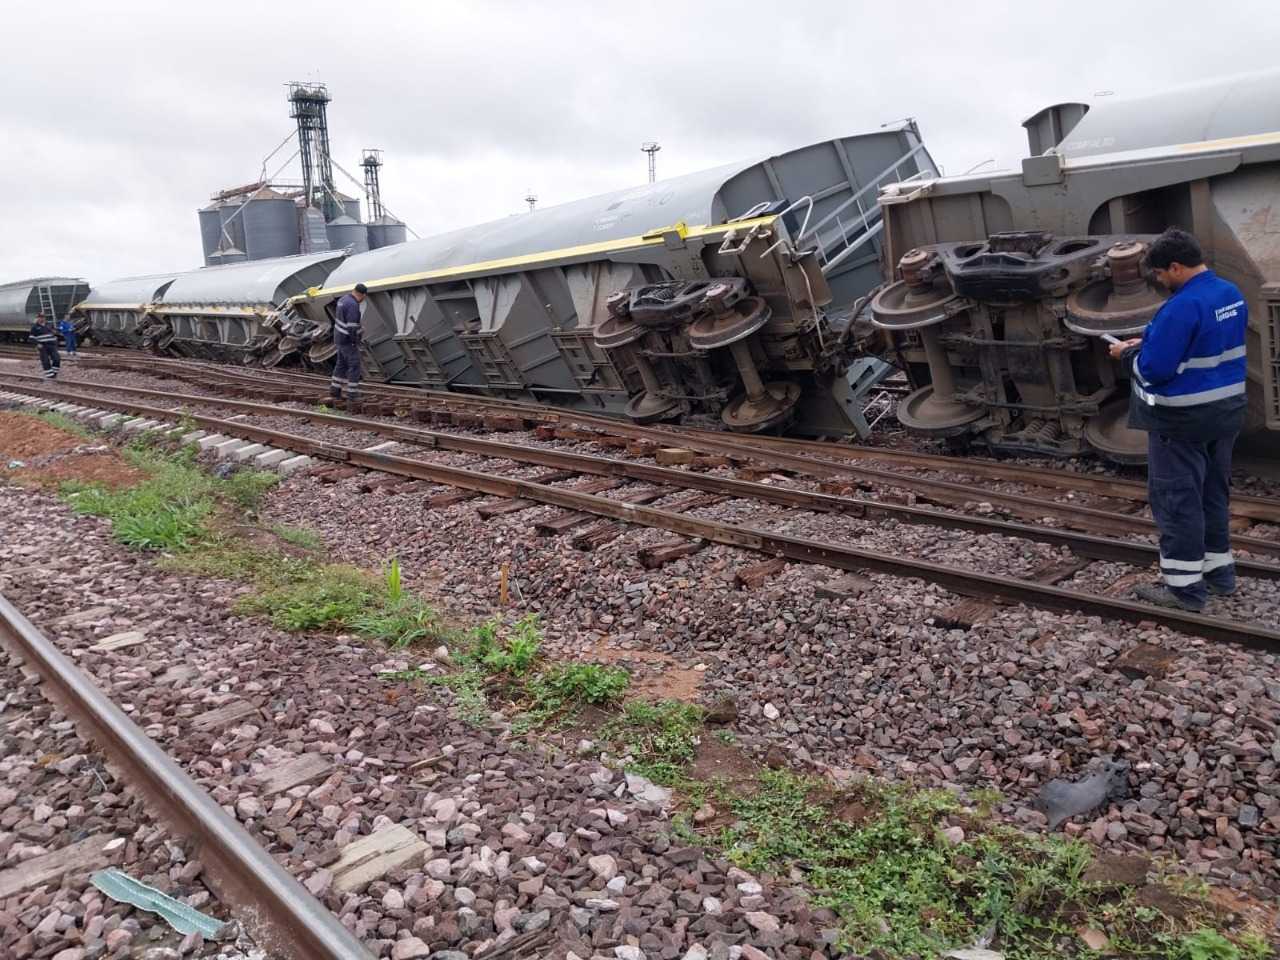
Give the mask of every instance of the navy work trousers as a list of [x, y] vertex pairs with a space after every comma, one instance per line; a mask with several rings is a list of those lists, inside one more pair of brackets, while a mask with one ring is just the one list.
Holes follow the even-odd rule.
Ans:
[[1187, 440], [1151, 431], [1148, 444], [1149, 503], [1160, 534], [1160, 565], [1164, 582], [1177, 597], [1194, 604], [1204, 604], [1209, 586], [1218, 591], [1231, 591], [1236, 579], [1230, 544], [1229, 507], [1231, 458], [1236, 433], [1208, 441]]
[[341, 334], [335, 334], [334, 340], [337, 350], [335, 364], [330, 385], [330, 394], [335, 399], [341, 399], [345, 393], [348, 399], [357, 399], [362, 375], [359, 343], [357, 339]]
[[56, 378], [60, 368], [60, 359], [56, 345], [52, 343], [38, 343], [38, 350], [44, 378], [49, 379]]

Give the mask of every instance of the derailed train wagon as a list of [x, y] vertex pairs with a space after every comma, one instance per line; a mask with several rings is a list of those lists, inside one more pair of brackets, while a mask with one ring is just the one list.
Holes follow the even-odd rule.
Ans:
[[0, 285], [0, 340], [24, 341], [37, 314], [42, 313], [52, 322], [64, 319], [75, 305], [89, 294], [89, 285], [84, 279], [63, 277], [42, 277], [8, 283]]
[[880, 282], [880, 211], [874, 201], [881, 186], [937, 173], [913, 124], [830, 141], [776, 155], [553, 207], [350, 257], [330, 275], [327, 286], [291, 301], [290, 307], [313, 323], [304, 336], [310, 361], [323, 364], [334, 352], [330, 339], [334, 302], [358, 282], [366, 284], [363, 351], [370, 376], [384, 381], [521, 398], [628, 416], [643, 423], [663, 419], [712, 422], [748, 432], [790, 423], [807, 432], [845, 434], [859, 426], [859, 392], [887, 367], [879, 361], [853, 367], [840, 314]]
[[295, 352], [285, 331], [281, 330], [281, 309], [288, 299], [324, 280], [345, 255], [339, 250], [321, 253], [242, 262], [191, 271], [118, 280], [97, 287], [75, 310], [79, 330], [104, 345], [151, 349], [156, 352], [228, 362], [263, 362], [269, 365]]
[[1201, 240], [1209, 266], [1241, 288], [1251, 312], [1247, 346], [1249, 418], [1240, 451], [1275, 459], [1280, 415], [1280, 70], [1137, 98], [1052, 106], [1026, 121], [1032, 153], [1019, 171], [952, 178], [928, 178], [882, 192], [886, 260], [896, 279], [870, 304], [874, 323], [888, 333], [890, 355], [906, 370], [915, 390], [897, 408], [902, 424], [925, 435], [979, 441], [995, 449], [1071, 456], [1090, 448], [1117, 462], [1145, 460], [1146, 434], [1127, 427], [1129, 385], [1120, 364], [1109, 358], [1103, 334], [1124, 337], [1139, 334], [1165, 297], [1142, 266], [1146, 247], [1166, 226], [1188, 228]]

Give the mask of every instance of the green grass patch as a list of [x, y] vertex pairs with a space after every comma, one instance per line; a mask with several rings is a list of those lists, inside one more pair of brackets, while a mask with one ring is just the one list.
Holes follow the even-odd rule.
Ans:
[[92, 434], [86, 427], [71, 417], [58, 411], [44, 410], [36, 412], [24, 411], [17, 411], [25, 415], [30, 416], [43, 421], [49, 425], [63, 431], [81, 438], [89, 438]]
[[[1234, 942], [1203, 924], [1209, 914], [1190, 905], [1189, 920], [1176, 920], [1134, 902], [1134, 891], [1084, 879], [1093, 855], [1086, 843], [1025, 833], [984, 821], [949, 793], [866, 782], [850, 792], [838, 793], [827, 782], [783, 772], [764, 772], [752, 791], [720, 797], [737, 819], [715, 839], [730, 860], [753, 872], [783, 875], [798, 870], [815, 893], [815, 902], [836, 912], [841, 926], [843, 947], [859, 955], [870, 953], [890, 959], [937, 955], [984, 937], [1009, 960], [1044, 960], [1065, 956], [1095, 956], [1080, 940], [1079, 929], [1086, 926], [1104, 932], [1110, 942], [1107, 954], [1168, 960], [1253, 960], [1265, 956], [1263, 941], [1244, 935]], [[964, 822], [966, 838], [955, 844], [942, 835], [945, 826]], [[839, 813], [855, 803], [861, 815], [843, 820]]]
[[703, 711], [699, 706], [672, 700], [666, 700], [656, 703], [633, 701], [625, 704], [620, 714], [606, 724], [602, 731], [604, 738], [618, 743], [626, 768], [661, 784], [676, 785], [685, 781], [685, 770], [695, 757], [703, 726]]
[[447, 640], [453, 633], [434, 609], [417, 597], [408, 596], [396, 601], [388, 601], [367, 607], [349, 620], [349, 624], [356, 632], [396, 649]]
[[236, 603], [236, 613], [266, 615], [274, 625], [282, 629], [298, 631], [354, 625], [358, 618], [365, 616], [375, 601], [376, 583], [366, 571], [346, 565], [320, 565], [304, 564], [278, 585], [265, 585]]
[[308, 528], [279, 524], [270, 526], [269, 530], [283, 541], [306, 550], [321, 550], [324, 545], [320, 536], [314, 531]]
[[165, 451], [140, 438], [123, 449], [123, 459], [146, 474], [147, 479], [131, 488], [113, 490], [101, 485], [72, 481], [63, 485], [60, 492], [76, 511], [109, 519], [115, 538], [132, 547], [149, 550], [185, 551], [216, 537], [208, 523], [223, 503], [241, 510], [256, 506], [262, 496], [279, 478], [259, 471], [242, 471], [223, 481], [205, 473], [195, 463], [193, 450]]
[[593, 663], [563, 663], [550, 666], [529, 680], [524, 689], [526, 700], [525, 709], [514, 724], [519, 732], [565, 724], [575, 718], [585, 706], [607, 706], [619, 701], [629, 686], [630, 676], [625, 669]]
[[415, 681], [449, 688], [454, 693], [455, 715], [474, 723], [486, 722], [491, 714], [489, 695], [499, 697], [518, 710], [512, 725], [518, 734], [569, 722], [587, 705], [601, 706], [617, 702], [628, 687], [630, 677], [624, 669], [591, 663], [560, 663], [541, 665], [542, 630], [536, 614], [529, 614], [509, 625], [494, 617], [464, 632], [441, 629], [435, 637], [449, 646], [455, 669], [444, 676], [417, 669], [384, 673], [381, 678], [390, 681]]

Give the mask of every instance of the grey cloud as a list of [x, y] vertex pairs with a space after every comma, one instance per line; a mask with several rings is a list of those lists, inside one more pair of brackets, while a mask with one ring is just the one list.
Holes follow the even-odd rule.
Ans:
[[643, 139], [660, 139], [659, 172], [668, 176], [874, 127], [907, 115], [915, 117], [936, 160], [954, 174], [989, 158], [1014, 163], [1024, 150], [1020, 120], [1042, 106], [1108, 89], [1133, 93], [1270, 63], [1280, 30], [1270, 2], [1167, 3], [1158, 8], [1090, 0], [1070, 4], [920, 2], [892, 5], [813, 0], [786, 2], [411, 2], [223, 2], [214, 7], [118, 0], [111, 5], [72, 1], [8, 8], [5, 32], [28, 39], [0, 59], [0, 182], [6, 185], [0, 246], [0, 278], [64, 271], [98, 279], [198, 264], [200, 247], [194, 212], [215, 189], [256, 178], [263, 156], [291, 130], [283, 83], [295, 79], [324, 79], [334, 96], [330, 116], [336, 158], [355, 174], [362, 146], [385, 149], [384, 189], [389, 206], [423, 235], [518, 212], [530, 187], [545, 205], [644, 181]]

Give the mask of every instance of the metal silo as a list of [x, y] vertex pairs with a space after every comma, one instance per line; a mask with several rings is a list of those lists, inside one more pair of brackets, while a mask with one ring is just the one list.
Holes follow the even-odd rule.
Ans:
[[254, 260], [299, 254], [299, 239], [296, 209], [294, 202], [271, 191], [265, 191], [248, 203], [241, 215], [245, 238], [244, 250], [248, 259]]
[[407, 232], [405, 224], [389, 216], [385, 216], [380, 219], [367, 225], [368, 240], [370, 249], [377, 249], [391, 245], [405, 242], [407, 238]]
[[220, 218], [222, 233], [219, 246], [225, 249], [227, 245], [227, 238], [230, 237], [230, 245], [238, 251], [243, 251], [245, 247], [245, 242], [243, 213], [236, 213], [240, 210], [241, 202], [237, 200], [228, 200], [222, 202], [218, 207]]
[[248, 258], [244, 251], [236, 247], [230, 247], [214, 253], [208, 259], [208, 266], [218, 266], [232, 263], [245, 262]]
[[326, 226], [326, 230], [331, 248], [336, 249], [350, 248], [349, 253], [358, 253], [367, 252], [369, 248], [367, 225], [358, 222], [348, 216], [341, 216], [329, 222]]
[[203, 254], [206, 264], [210, 262], [210, 258], [217, 250], [221, 234], [221, 217], [217, 203], [199, 209], [198, 214]]
[[355, 221], [359, 222], [361, 218], [360, 201], [340, 194], [345, 215]]

